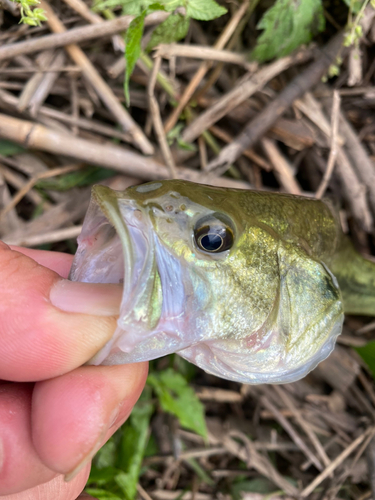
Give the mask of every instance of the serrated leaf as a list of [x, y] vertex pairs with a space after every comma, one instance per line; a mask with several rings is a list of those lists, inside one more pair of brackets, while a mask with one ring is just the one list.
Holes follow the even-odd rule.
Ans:
[[152, 35], [148, 44], [146, 50], [149, 51], [154, 47], [162, 43], [171, 43], [176, 42], [180, 40], [185, 37], [188, 31], [190, 22], [190, 18], [177, 14], [172, 14], [153, 31]]
[[315, 34], [323, 30], [325, 25], [323, 11], [322, 0], [277, 0], [275, 4], [266, 12], [258, 24], [257, 28], [265, 30], [258, 39], [257, 44], [252, 54], [253, 58], [259, 61], [265, 61], [275, 57], [280, 58], [290, 53], [302, 44], [308, 43]]
[[187, 16], [197, 20], [206, 21], [212, 20], [217, 18], [227, 13], [227, 9], [221, 6], [214, 0], [188, 0], [186, 6], [186, 10]]
[[150, 374], [147, 381], [154, 389], [158, 397], [158, 399], [163, 410], [176, 416], [179, 420], [181, 426], [192, 430], [204, 437], [208, 435], [204, 415], [204, 408], [194, 392], [182, 375], [170, 368], [159, 373]]
[[124, 90], [127, 107], [130, 103], [129, 90], [129, 83], [130, 77], [134, 69], [136, 63], [139, 57], [141, 50], [141, 41], [143, 33], [144, 25], [144, 19], [147, 11], [143, 11], [142, 13], [131, 22], [125, 36], [125, 55], [126, 65], [124, 83]]
[[367, 343], [365, 346], [356, 348], [357, 353], [359, 354], [368, 366], [375, 380], [375, 341], [374, 341]]

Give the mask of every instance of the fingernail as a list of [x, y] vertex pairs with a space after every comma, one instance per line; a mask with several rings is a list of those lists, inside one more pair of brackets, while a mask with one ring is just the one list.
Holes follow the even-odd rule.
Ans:
[[104, 444], [103, 441], [107, 432], [107, 427], [102, 432], [89, 453], [85, 455], [81, 461], [70, 471], [64, 475], [64, 482], [68, 482], [75, 478], [80, 471], [90, 462], [101, 447]]
[[118, 315], [120, 307], [122, 294], [123, 289], [121, 285], [113, 284], [98, 284], [75, 282], [67, 280], [59, 280], [53, 286], [50, 293], [50, 300], [53, 305], [61, 310], [68, 312], [74, 312], [100, 316], [109, 316]]

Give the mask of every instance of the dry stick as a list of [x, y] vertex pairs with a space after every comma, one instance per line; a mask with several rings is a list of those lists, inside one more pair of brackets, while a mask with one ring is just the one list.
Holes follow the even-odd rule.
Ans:
[[[120, 131], [109, 126], [104, 125], [100, 122], [83, 118], [78, 118], [76, 119], [70, 115], [52, 108], [42, 106], [37, 110], [36, 115], [56, 119], [64, 123], [77, 125], [80, 128], [99, 133], [99, 134], [107, 136], [111, 138], [117, 138], [130, 143], [130, 136], [124, 132]], [[18, 104], [18, 98], [14, 95], [4, 90], [0, 89], [0, 101], [13, 107], [16, 108]], [[33, 115], [33, 102], [29, 104], [31, 107], [29, 115]]]
[[246, 443], [246, 447], [239, 445], [233, 438], [226, 435], [220, 440], [224, 446], [232, 455], [236, 456], [246, 463], [250, 462], [250, 466], [256, 470], [262, 475], [266, 477], [288, 494], [298, 496], [298, 490], [283, 477], [271, 463], [266, 456], [261, 455], [255, 448], [253, 442], [245, 435], [237, 431], [232, 431], [229, 435], [239, 438]]
[[359, 179], [367, 186], [369, 202], [374, 215], [375, 213], [375, 163], [370, 159], [369, 155], [350, 124], [346, 119], [342, 113], [340, 113], [340, 131], [345, 140], [345, 144], [344, 148], [358, 174]]
[[[133, 119], [121, 104], [111, 89], [101, 76], [85, 54], [78, 46], [69, 44], [65, 48], [72, 60], [82, 69], [83, 74], [91, 84], [103, 102], [124, 130], [130, 134], [136, 146], [145, 154], [153, 154], [153, 147], [138, 125], [134, 121]], [[41, 0], [40, 6], [46, 11], [49, 26], [54, 32], [61, 33], [65, 31], [65, 27], [49, 5], [45, 0]]]
[[[46, 75], [41, 71], [33, 73], [25, 85], [19, 97], [18, 110], [23, 111], [27, 108], [32, 97]], [[53, 60], [55, 54], [53, 50], [48, 50], [40, 53], [37, 57], [35, 62], [38, 68], [42, 69], [50, 66]]]
[[318, 83], [327, 70], [330, 65], [334, 60], [338, 52], [342, 46], [343, 35], [340, 33], [333, 38], [321, 52], [320, 57], [305, 70], [288, 84], [285, 88], [255, 119], [251, 120], [241, 133], [237, 137], [233, 143], [223, 149], [215, 160], [213, 160], [209, 166], [212, 168], [225, 164], [232, 164], [242, 153], [246, 149], [253, 146], [265, 133], [280, 116], [291, 106], [295, 99], [299, 98], [307, 91]]
[[302, 191], [298, 183], [295, 179], [290, 165], [284, 156], [282, 155], [274, 141], [265, 137], [261, 141], [262, 146], [269, 160], [273, 166], [274, 170], [279, 182], [286, 192], [297, 195], [301, 195]]
[[310, 459], [317, 469], [321, 471], [323, 467], [321, 463], [318, 459], [307, 446], [303, 440], [297, 432], [289, 422], [266, 396], [262, 396], [261, 400], [265, 407], [272, 412], [275, 418], [289, 435], [295, 443], [306, 456], [306, 457]]
[[[59, 132], [31, 122], [0, 114], [0, 136], [23, 145], [27, 148], [38, 149], [56, 154], [67, 155], [87, 163], [113, 169], [136, 178], [146, 180], [157, 180], [169, 178], [169, 169], [151, 158], [147, 158], [125, 148], [110, 144], [102, 144], [75, 137], [71, 134]], [[247, 182], [205, 175], [201, 172], [179, 167], [176, 172], [179, 178], [195, 182], [242, 189], [248, 189], [249, 185]]]
[[[251, 149], [244, 150], [243, 155], [249, 159], [257, 165], [263, 169], [268, 172], [272, 170], [271, 165], [253, 150]], [[225, 131], [214, 125], [209, 128], [209, 130], [212, 134], [226, 143], [230, 143], [233, 139], [233, 137]]]
[[338, 151], [338, 144], [337, 144], [340, 109], [340, 103], [341, 99], [337, 90], [335, 90], [333, 94], [333, 101], [331, 123], [331, 146], [326, 170], [320, 185], [316, 193], [316, 198], [321, 199], [325, 192], [331, 177], [336, 162]]
[[264, 67], [253, 75], [249, 74], [249, 78], [243, 81], [232, 90], [223, 96], [212, 106], [198, 116], [184, 131], [182, 137], [184, 141], [191, 142], [197, 138], [201, 133], [219, 120], [224, 116], [262, 88], [273, 78], [282, 72], [293, 64], [303, 62], [312, 55], [310, 51], [303, 51], [293, 56], [288, 56], [278, 60]]
[[[310, 92], [306, 92], [302, 99], [298, 99], [292, 104], [295, 106], [306, 115], [308, 119], [312, 121], [325, 135], [327, 137], [331, 138], [332, 133], [332, 129], [330, 124], [322, 110], [320, 103], [317, 100]], [[344, 144], [343, 138], [338, 134], [337, 140], [337, 144], [341, 146]], [[339, 92], [340, 96], [342, 94]]]
[[[354, 217], [358, 223], [365, 231], [370, 232], [373, 224], [373, 219], [367, 203], [365, 194], [366, 190], [365, 185], [361, 184], [343, 148], [338, 145], [336, 172], [342, 186], [344, 197], [347, 201]], [[332, 131], [329, 121], [321, 109], [319, 104], [311, 94], [307, 93], [301, 101], [297, 105], [302, 112], [322, 130], [327, 137], [332, 137]], [[339, 133], [337, 140], [337, 144], [344, 142]], [[303, 107], [299, 106], [303, 101]]]
[[[31, 116], [35, 117], [38, 111], [48, 96], [51, 90], [59, 76], [60, 69], [66, 58], [65, 50], [59, 50], [57, 53], [55, 58], [52, 63], [50, 68], [50, 72], [44, 74], [43, 78], [41, 82], [30, 99], [28, 104], [28, 108]], [[81, 72], [80, 68], [74, 68], [78, 69], [80, 74]], [[78, 74], [75, 70], [72, 74]]]
[[239, 65], [244, 67], [249, 71], [253, 71], [257, 68], [257, 63], [250, 63], [243, 55], [226, 50], [221, 50], [211, 47], [196, 45], [186, 45], [173, 43], [171, 44], [161, 44], [156, 48], [155, 55], [168, 59], [175, 57], [181, 57], [201, 59], [213, 61], [222, 62]]
[[12, 199], [9, 203], [4, 209], [0, 211], [0, 219], [19, 203], [19, 202], [34, 186], [39, 180], [54, 177], [60, 175], [66, 174], [80, 169], [84, 166], [81, 162], [80, 164], [71, 165], [60, 167], [38, 174], [32, 178], [14, 195]]
[[359, 226], [363, 228], [366, 232], [370, 233], [373, 228], [373, 218], [367, 204], [366, 193], [366, 185], [361, 183], [360, 182], [349, 160], [342, 147], [338, 147], [336, 171], [340, 179], [343, 190], [344, 196], [350, 206], [351, 211]]
[[33, 235], [19, 236], [18, 238], [8, 239], [4, 236], [4, 242], [9, 245], [25, 246], [29, 247], [36, 246], [49, 243], [53, 243], [66, 240], [67, 239], [74, 239], [78, 237], [82, 230], [82, 226], [73, 226], [67, 228], [59, 229], [48, 232], [44, 232], [40, 234]]
[[[15, 188], [19, 190], [23, 188], [27, 182], [22, 175], [16, 172], [13, 168], [9, 168], [4, 165], [0, 163], [0, 172], [8, 184]], [[43, 203], [50, 206], [49, 202], [42, 197], [38, 192], [32, 189], [26, 195], [29, 200], [35, 205], [37, 206]]]
[[161, 65], [161, 58], [159, 55], [155, 60], [153, 69], [151, 73], [147, 89], [150, 112], [153, 125], [165, 163], [169, 169], [172, 178], [177, 178], [176, 168], [163, 127], [163, 124], [158, 103], [154, 93], [157, 76]]
[[302, 416], [300, 410], [296, 408], [291, 398], [281, 386], [275, 385], [273, 387], [274, 391], [278, 394], [280, 398], [286, 406], [293, 414], [297, 422], [304, 431], [309, 438], [312, 443], [325, 466], [328, 466], [331, 462], [324, 448], [306, 420]]
[[[75, 28], [73, 28], [63, 33], [48, 35], [41, 37], [0, 47], [0, 61], [11, 58], [21, 54], [28, 54], [55, 47], [60, 47], [77, 43], [93, 39], [97, 39], [118, 33], [128, 28], [135, 16], [123, 16], [110, 21], [104, 21], [99, 24]], [[169, 13], [163, 12], [155, 12], [145, 17], [145, 26], [155, 25], [164, 21], [169, 15]]]
[[[64, 0], [66, 4], [67, 4], [80, 15], [89, 22], [93, 24], [100, 24], [103, 20], [101, 16], [95, 13], [91, 10], [89, 8], [82, 0]], [[115, 34], [112, 38], [113, 47], [124, 47], [124, 42], [121, 36]]]
[[[167, 120], [164, 128], [167, 133], [174, 127], [178, 120], [182, 111], [189, 101], [201, 81], [212, 64], [208, 62], [204, 62], [200, 66], [183, 93], [176, 108], [173, 111]], [[215, 49], [223, 49], [226, 44], [229, 40], [247, 9], [249, 4], [249, 0], [245, 0], [224, 29], [214, 46]]]
[[370, 435], [375, 433], [375, 427], [370, 427], [362, 434], [349, 445], [336, 459], [332, 461], [330, 465], [320, 474], [301, 492], [300, 496], [303, 498], [309, 496], [319, 484], [331, 474], [351, 453]]

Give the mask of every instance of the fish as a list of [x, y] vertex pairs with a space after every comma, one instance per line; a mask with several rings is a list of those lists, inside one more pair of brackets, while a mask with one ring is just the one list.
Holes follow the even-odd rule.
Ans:
[[121, 192], [99, 185], [93, 187], [90, 205], [84, 221], [70, 275], [72, 281], [121, 284], [123, 291], [117, 328], [111, 340], [90, 360], [91, 364], [111, 365], [141, 362], [176, 353], [209, 373], [222, 378], [247, 384], [277, 384], [293, 382], [305, 376], [332, 352], [337, 338], [341, 332], [345, 313], [375, 316], [375, 263], [361, 256], [341, 229], [338, 213], [330, 201], [277, 193], [215, 187], [178, 180], [161, 180], [134, 186]]

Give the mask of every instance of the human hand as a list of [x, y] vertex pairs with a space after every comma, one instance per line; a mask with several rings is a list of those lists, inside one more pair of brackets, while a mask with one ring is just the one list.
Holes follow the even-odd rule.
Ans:
[[116, 366], [82, 366], [113, 336], [122, 290], [116, 285], [99, 285], [67, 282], [60, 277], [67, 277], [73, 256], [59, 253], [11, 247], [0, 243], [0, 494], [4, 500], [73, 500], [80, 494], [87, 480], [91, 458], [126, 419], [142, 391], [147, 375], [147, 363]]

